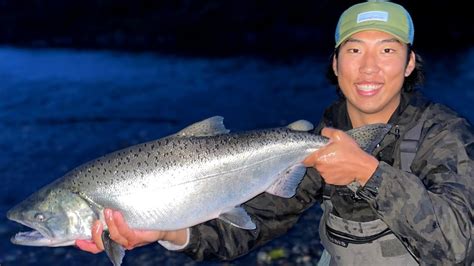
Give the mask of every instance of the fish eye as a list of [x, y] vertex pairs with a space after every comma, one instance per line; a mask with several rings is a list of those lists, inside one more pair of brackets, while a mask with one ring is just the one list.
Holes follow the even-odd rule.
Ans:
[[45, 216], [43, 215], [45, 214], [40, 213], [36, 213], [34, 216], [35, 220], [40, 221], [38, 222], [42, 222], [46, 220]]

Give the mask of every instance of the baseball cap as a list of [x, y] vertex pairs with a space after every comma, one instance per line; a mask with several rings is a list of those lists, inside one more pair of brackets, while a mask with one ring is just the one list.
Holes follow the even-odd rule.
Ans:
[[371, 1], [367, 2], [356, 4], [344, 11], [340, 17], [336, 28], [335, 37], [336, 48], [349, 37], [355, 33], [366, 30], [377, 30], [389, 33], [401, 41], [408, 44], [413, 44], [414, 36], [414, 26], [411, 18], [407, 10], [400, 5], [391, 2], [383, 1]]

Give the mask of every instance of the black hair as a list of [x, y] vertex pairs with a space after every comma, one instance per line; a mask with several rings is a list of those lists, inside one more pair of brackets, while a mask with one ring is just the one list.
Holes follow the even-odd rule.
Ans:
[[[424, 64], [423, 60], [419, 54], [417, 54], [411, 45], [408, 45], [407, 54], [407, 60], [406, 64], [408, 64], [410, 57], [411, 52], [415, 53], [415, 67], [411, 74], [407, 77], [405, 77], [404, 82], [402, 86], [404, 92], [411, 92], [415, 90], [423, 85], [425, 79], [424, 70]], [[330, 83], [336, 86], [337, 93], [340, 98], [344, 99], [345, 97], [342, 92], [338, 84], [337, 76], [335, 75], [333, 70], [332, 65], [333, 58], [337, 58], [340, 46], [338, 46], [331, 55], [329, 67], [327, 69], [326, 76]]]

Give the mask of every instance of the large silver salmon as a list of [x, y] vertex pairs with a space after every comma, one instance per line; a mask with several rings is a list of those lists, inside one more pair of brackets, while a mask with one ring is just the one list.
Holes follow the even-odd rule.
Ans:
[[[108, 154], [78, 167], [30, 196], [7, 213], [7, 218], [32, 228], [34, 231], [17, 233], [12, 239], [14, 244], [38, 246], [60, 246], [73, 245], [76, 239], [91, 239], [91, 226], [94, 219], [104, 220], [103, 209], [109, 208], [121, 211], [130, 228], [148, 230], [172, 230], [186, 228], [216, 218], [243, 229], [255, 229], [254, 223], [241, 204], [264, 192], [287, 198], [293, 197], [306, 169], [301, 163], [304, 158], [327, 143], [328, 138], [307, 132], [313, 128], [309, 122], [298, 121], [286, 127], [230, 134], [224, 126], [222, 117], [211, 117], [188, 127], [173, 135], [153, 141], [137, 145]], [[347, 131], [365, 149], [371, 151], [389, 130], [390, 125], [378, 124]], [[124, 254], [122, 247], [105, 238], [106, 251], [114, 265], [120, 265]]]

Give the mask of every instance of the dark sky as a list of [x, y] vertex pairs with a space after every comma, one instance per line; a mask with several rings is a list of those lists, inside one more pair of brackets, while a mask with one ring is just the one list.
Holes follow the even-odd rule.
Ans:
[[[36, 47], [65, 47], [171, 51], [175, 52], [203, 54], [207, 53], [226, 54], [249, 53], [292, 54], [318, 53], [332, 49], [334, 29], [338, 18], [342, 11], [351, 5], [361, 1], [323, 0], [319, 1], [309, 0], [292, 1], [288, 0], [230, 0], [226, 1], [214, 0], [164, 0], [160, 1], [144, 0], [129, 1], [121, 0], [72, 0], [68, 1], [56, 0], [2, 0], [0, 4], [0, 43]], [[431, 51], [442, 52], [448, 49], [460, 49], [472, 46], [473, 26], [469, 19], [468, 8], [463, 8], [455, 1], [440, 1], [418, 0], [416, 1], [392, 1], [404, 5], [412, 15], [415, 25], [415, 45]]]

